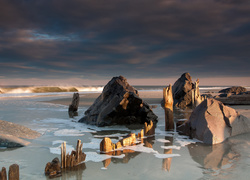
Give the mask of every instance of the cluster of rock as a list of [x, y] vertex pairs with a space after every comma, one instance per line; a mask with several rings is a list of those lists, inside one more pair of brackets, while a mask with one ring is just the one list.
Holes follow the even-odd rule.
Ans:
[[246, 90], [246, 88], [239, 86], [232, 86], [234, 87], [224, 89], [220, 91], [219, 90], [220, 95], [215, 96], [214, 98], [224, 103], [224, 104], [231, 105], [249, 105], [250, 103], [250, 92]]
[[[108, 153], [110, 152], [114, 155], [120, 155], [120, 151], [114, 151], [115, 150], [119, 149], [126, 146], [130, 146], [136, 144], [136, 140], [137, 138], [141, 140], [143, 140], [144, 135], [147, 136], [153, 135], [155, 132], [155, 127], [152, 121], [150, 121], [150, 124], [148, 124], [145, 122], [144, 126], [144, 130], [142, 129], [137, 135], [134, 133], [129, 134], [128, 136], [122, 139], [115, 144], [113, 143], [112, 142], [110, 138], [106, 137], [101, 141], [100, 146], [100, 151], [103, 153]], [[113, 152], [111, 152], [112, 150]]]
[[[12, 164], [9, 168], [8, 176], [9, 180], [19, 180], [19, 166], [16, 164]], [[7, 180], [7, 175], [6, 168], [4, 167], [2, 167], [2, 170], [0, 172], [0, 180]]]
[[27, 141], [22, 139], [22, 138], [27, 139], [34, 139], [40, 136], [41, 134], [26, 127], [14, 123], [1, 120], [0, 121], [0, 146], [10, 148], [27, 146], [27, 145], [31, 143]]
[[149, 105], [140, 98], [137, 90], [133, 87], [128, 84], [127, 80], [122, 76], [112, 78], [104, 88], [101, 94], [89, 108], [85, 113], [85, 116], [78, 121], [83, 122], [89, 124], [100, 126], [104, 126], [118, 124], [142, 124], [146, 122], [149, 123], [151, 119], [156, 124], [158, 117], [154, 114]]
[[175, 82], [172, 88], [174, 102], [174, 106], [176, 106], [180, 108], [184, 108], [188, 106], [195, 107], [202, 102], [205, 98], [205, 97], [200, 95], [199, 89], [198, 84], [199, 86], [199, 79], [194, 83], [192, 82], [192, 78], [189, 73], [185, 72], [187, 73], [182, 74], [180, 78]]
[[66, 154], [66, 142], [63, 142], [61, 145], [61, 164], [58, 158], [55, 158], [51, 161], [53, 162], [48, 162], [45, 167], [45, 175], [49, 176], [49, 178], [53, 178], [62, 176], [62, 169], [69, 168], [77, 166], [83, 162], [84, 162], [86, 158], [86, 155], [83, 151], [82, 153], [82, 149], [83, 143], [82, 145], [81, 140], [78, 140], [77, 143], [76, 150], [72, 150], [71, 154]]
[[184, 134], [188, 135], [192, 138], [195, 138], [202, 141], [207, 144], [216, 144], [222, 142], [229, 137], [245, 133], [250, 132], [250, 120], [245, 117], [237, 113], [238, 112], [234, 109], [224, 105], [223, 103], [214, 99], [207, 98], [209, 99], [204, 100], [200, 105], [195, 108], [190, 117], [189, 120], [182, 125], [178, 127], [178, 130], [183, 132]]
[[229, 93], [238, 94], [246, 92], [248, 90], [244, 87], [240, 86], [234, 86], [232, 87], [220, 90], [219, 93], [223, 93], [226, 94], [224, 93], [228, 94]]

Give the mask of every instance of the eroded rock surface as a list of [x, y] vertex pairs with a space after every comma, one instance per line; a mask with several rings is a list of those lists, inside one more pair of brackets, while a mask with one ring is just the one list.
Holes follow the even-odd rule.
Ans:
[[138, 124], [138, 123], [142, 124], [145, 122], [149, 123], [151, 119], [155, 124], [157, 121], [157, 117], [150, 108], [150, 106], [140, 98], [137, 90], [133, 87], [128, 84], [127, 80], [122, 76], [112, 78], [104, 88], [102, 93], [95, 101], [85, 113], [85, 116], [78, 121], [99, 126], [104, 126], [118, 124]]
[[178, 130], [183, 132], [191, 137], [202, 141], [207, 144], [216, 144], [222, 142], [229, 137], [245, 133], [250, 132], [250, 120], [242, 115], [238, 114], [236, 110], [225, 105], [221, 102], [214, 99], [209, 98], [205, 100], [199, 105], [195, 108], [187, 122], [179, 127], [178, 126]]

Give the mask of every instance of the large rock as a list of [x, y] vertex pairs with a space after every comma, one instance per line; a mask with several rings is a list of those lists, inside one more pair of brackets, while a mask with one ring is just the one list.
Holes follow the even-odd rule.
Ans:
[[27, 141], [20, 138], [30, 139], [33, 139], [39, 137], [41, 134], [26, 127], [13, 123], [5, 121], [0, 120], [0, 146], [10, 148], [14, 147], [18, 147], [27, 146], [30, 142]]
[[125, 77], [120, 76], [112, 78], [104, 88], [102, 93], [89, 108], [85, 113], [85, 116], [78, 121], [99, 126], [103, 126], [117, 124], [134, 124], [139, 123], [143, 124], [145, 122], [149, 123], [151, 119], [156, 124], [158, 117], [153, 113], [148, 104], [141, 99], [136, 89], [129, 85]]
[[192, 104], [192, 89], [194, 88], [194, 84], [192, 82], [192, 78], [189, 73], [185, 72], [187, 73], [182, 74], [180, 78], [175, 82], [172, 88], [174, 101], [174, 106], [176, 106], [182, 108], [186, 107], [187, 106], [191, 106]]
[[234, 86], [232, 87], [220, 90], [219, 93], [232, 93], [239, 94], [247, 91], [246, 88], [239, 86]]
[[221, 102], [214, 99], [209, 98], [205, 100], [199, 105], [195, 108], [187, 122], [179, 127], [178, 126], [178, 130], [188, 135], [192, 138], [195, 138], [202, 141], [207, 144], [216, 144], [222, 142], [229, 137], [245, 133], [250, 132], [250, 120], [243, 116], [238, 114], [236, 110], [225, 105]]

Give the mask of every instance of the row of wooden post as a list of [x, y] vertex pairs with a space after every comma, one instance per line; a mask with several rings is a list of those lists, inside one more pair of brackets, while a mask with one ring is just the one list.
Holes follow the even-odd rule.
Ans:
[[82, 148], [83, 144], [82, 145], [81, 140], [78, 140], [77, 142], [76, 151], [73, 150], [71, 153], [72, 154], [66, 154], [66, 142], [63, 142], [61, 146], [61, 166], [62, 170], [63, 168], [72, 167], [76, 166], [84, 161], [85, 161], [86, 155], [86, 154], [82, 152]]
[[113, 144], [110, 138], [106, 137], [101, 141], [100, 146], [100, 151], [104, 153], [109, 153], [107, 152], [113, 151], [122, 147], [129, 146], [136, 144], [136, 138], [140, 139], [142, 142], [143, 140], [144, 135], [149, 136], [149, 135], [153, 135], [155, 132], [155, 127], [152, 121], [151, 120], [149, 124], [148, 125], [145, 121], [144, 129], [140, 129], [142, 130], [140, 131], [137, 136], [135, 133], [131, 133], [129, 136], [122, 139], [115, 144]]
[[[12, 164], [9, 168], [8, 176], [9, 180], [19, 180], [19, 166], [16, 164]], [[0, 172], [0, 180], [7, 180], [7, 175], [6, 168], [4, 167], [2, 167], [2, 170]]]

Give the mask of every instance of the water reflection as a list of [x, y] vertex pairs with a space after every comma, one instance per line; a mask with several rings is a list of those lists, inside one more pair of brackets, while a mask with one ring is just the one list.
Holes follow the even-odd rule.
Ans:
[[188, 145], [188, 149], [191, 156], [193, 160], [200, 164], [200, 165], [206, 169], [217, 170], [227, 166], [229, 167], [232, 165], [233, 161], [239, 157], [239, 155], [232, 147], [233, 144], [228, 140], [226, 142], [214, 145], [207, 145], [199, 143], [200, 144], [192, 144]]
[[[172, 159], [173, 158], [167, 158], [163, 159], [162, 165], [162, 169], [169, 172], [170, 170]], [[166, 140], [170, 142], [167, 142], [163, 145], [168, 146], [172, 146], [173, 144], [173, 137], [165, 137], [165, 141]], [[164, 149], [164, 154], [172, 154], [172, 149]]]

